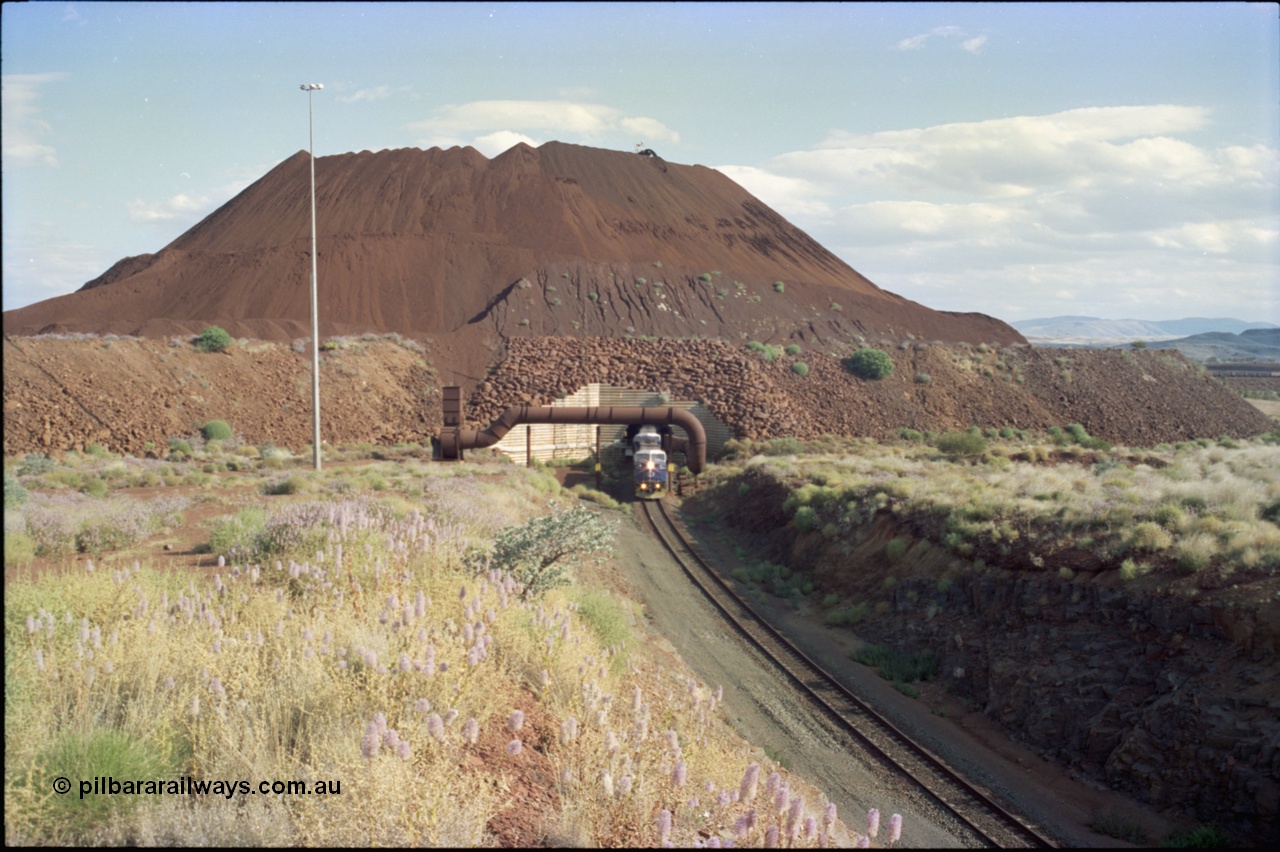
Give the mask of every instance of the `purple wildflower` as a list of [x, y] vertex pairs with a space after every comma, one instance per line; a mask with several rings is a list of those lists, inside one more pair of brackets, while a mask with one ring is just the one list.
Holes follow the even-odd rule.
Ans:
[[479, 724], [475, 718], [469, 718], [464, 727], [464, 739], [470, 744], [474, 744], [478, 741], [479, 731]]
[[760, 767], [758, 763], [752, 763], [747, 768], [742, 779], [740, 787], [740, 801], [749, 803], [756, 798]]
[[401, 760], [407, 761], [411, 759], [412, 753], [409, 743], [405, 741], [401, 741], [397, 747], [397, 753]]
[[443, 743], [445, 738], [445, 732], [444, 723], [439, 715], [432, 713], [428, 719], [428, 731], [431, 736], [439, 742]]
[[507, 729], [513, 732], [517, 732], [521, 730], [524, 722], [524, 715], [523, 711], [517, 709], [512, 712], [507, 721]]
[[618, 791], [619, 795], [627, 795], [631, 792], [632, 782], [632, 776], [628, 775], [625, 775], [618, 780]]
[[763, 846], [765, 848], [778, 848], [779, 833], [779, 829], [777, 825], [770, 825], [766, 831]]
[[669, 840], [672, 824], [672, 813], [667, 809], [662, 809], [659, 814], [658, 821], [659, 844], [665, 844]]
[[507, 746], [507, 752], [511, 755], [517, 755], [521, 754], [523, 746], [521, 739], [513, 739]]
[[870, 808], [867, 813], [866, 824], [866, 836], [873, 840], [878, 836], [880, 815], [879, 810], [875, 808]]
[[674, 785], [681, 788], [686, 783], [687, 775], [687, 768], [686, 763], [682, 757], [676, 761], [672, 774], [672, 780]]
[[373, 760], [377, 755], [381, 745], [381, 736], [374, 721], [366, 724], [365, 732], [362, 741], [362, 754], [366, 760]]
[[901, 837], [902, 825], [902, 815], [895, 813], [890, 817], [889, 826], [889, 842], [891, 845], [897, 843]]

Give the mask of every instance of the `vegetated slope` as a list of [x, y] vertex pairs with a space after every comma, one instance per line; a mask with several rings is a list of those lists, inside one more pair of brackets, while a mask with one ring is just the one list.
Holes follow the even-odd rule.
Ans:
[[[755, 337], [787, 336], [799, 332], [841, 339], [864, 333], [935, 340], [1010, 343], [1023, 340], [1011, 327], [986, 315], [937, 312], [879, 288], [731, 180], [711, 168], [551, 141], [536, 149], [520, 143], [491, 161], [472, 148], [366, 151], [316, 159], [319, 312], [322, 333], [389, 332], [439, 335], [478, 325], [501, 336], [563, 334]], [[45, 331], [111, 332], [152, 337], [195, 332], [214, 322], [238, 337], [279, 340], [309, 335], [309, 157], [299, 151], [157, 253], [125, 258], [75, 293], [4, 313], [4, 333], [29, 335]]]

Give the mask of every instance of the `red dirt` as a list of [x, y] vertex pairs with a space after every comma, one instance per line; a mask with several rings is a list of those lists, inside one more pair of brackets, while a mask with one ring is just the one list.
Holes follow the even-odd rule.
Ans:
[[[551, 142], [535, 149], [521, 143], [490, 161], [471, 148], [362, 152], [320, 158], [316, 161], [320, 320], [322, 335], [361, 333], [444, 334], [478, 326], [500, 335], [709, 336], [767, 339], [802, 332], [846, 340], [859, 334], [992, 343], [1023, 342], [1010, 326], [984, 315], [937, 312], [879, 288], [719, 172], [632, 154]], [[212, 323], [240, 337], [282, 341], [308, 336], [310, 324], [308, 156], [299, 151], [159, 252], [125, 258], [77, 292], [4, 313], [5, 335], [66, 331], [131, 334], [154, 338], [195, 332]]]

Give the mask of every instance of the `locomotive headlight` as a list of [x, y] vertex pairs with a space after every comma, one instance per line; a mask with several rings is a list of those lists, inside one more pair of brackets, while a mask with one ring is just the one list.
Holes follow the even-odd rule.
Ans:
[[646, 465], [647, 469], [651, 471], [655, 469], [655, 464], [652, 460], [646, 463]]

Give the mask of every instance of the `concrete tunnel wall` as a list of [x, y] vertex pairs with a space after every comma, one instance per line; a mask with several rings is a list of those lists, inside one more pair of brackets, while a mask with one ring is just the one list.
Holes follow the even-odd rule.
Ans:
[[609, 425], [671, 425], [680, 427], [686, 434], [684, 450], [689, 470], [695, 474], [701, 473], [706, 463], [707, 437], [701, 422], [687, 409], [665, 406], [556, 407], [548, 406], [518, 406], [507, 409], [485, 430], [463, 429], [461, 389], [455, 386], [443, 388], [444, 426], [438, 441], [433, 441], [433, 456], [441, 460], [459, 460], [465, 450], [489, 447], [497, 443], [515, 426], [523, 423], [538, 424], [573, 423]]

